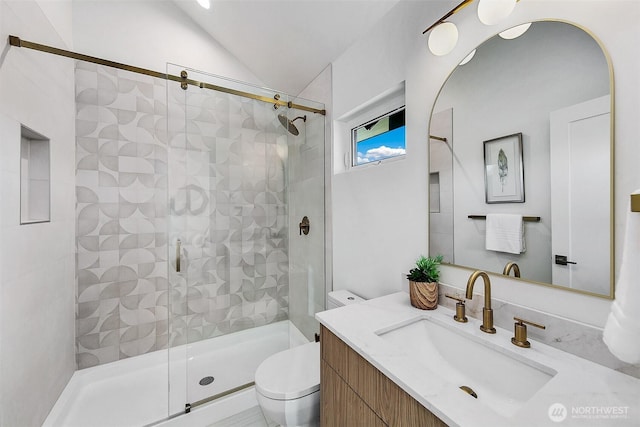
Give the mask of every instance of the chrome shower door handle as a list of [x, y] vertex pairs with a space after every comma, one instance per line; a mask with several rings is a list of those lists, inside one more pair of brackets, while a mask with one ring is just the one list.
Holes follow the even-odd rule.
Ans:
[[181, 272], [181, 267], [180, 263], [181, 259], [181, 240], [177, 238], [176, 247], [176, 253], [175, 264], [176, 272]]

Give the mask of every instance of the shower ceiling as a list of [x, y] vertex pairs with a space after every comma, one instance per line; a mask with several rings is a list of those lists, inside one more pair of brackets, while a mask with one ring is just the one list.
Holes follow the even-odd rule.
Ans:
[[172, 0], [199, 25], [242, 62], [269, 87], [292, 94], [298, 94], [330, 63], [337, 58], [391, 9], [400, 0], [211, 0], [211, 9], [205, 10], [194, 0]]

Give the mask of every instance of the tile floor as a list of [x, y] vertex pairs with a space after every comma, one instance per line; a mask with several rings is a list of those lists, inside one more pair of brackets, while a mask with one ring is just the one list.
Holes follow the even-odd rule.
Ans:
[[267, 420], [263, 414], [259, 406], [255, 406], [244, 411], [219, 421], [206, 427], [278, 427], [278, 425]]

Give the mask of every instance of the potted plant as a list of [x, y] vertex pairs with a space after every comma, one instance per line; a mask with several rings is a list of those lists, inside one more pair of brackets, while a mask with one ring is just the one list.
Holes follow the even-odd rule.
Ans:
[[427, 257], [421, 256], [417, 259], [415, 268], [411, 269], [407, 277], [409, 279], [410, 299], [411, 305], [417, 308], [422, 309], [431, 310], [437, 308], [438, 298], [439, 265], [441, 264], [443, 258], [442, 254], [434, 257]]

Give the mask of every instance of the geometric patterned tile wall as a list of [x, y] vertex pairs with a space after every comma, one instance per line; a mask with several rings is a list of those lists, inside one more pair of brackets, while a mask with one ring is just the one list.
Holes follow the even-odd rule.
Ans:
[[166, 143], [154, 129], [166, 123], [165, 86], [162, 80], [77, 61], [76, 72], [76, 124], [77, 268], [78, 280], [76, 326], [77, 359], [78, 367], [83, 368], [113, 361], [168, 347], [167, 276], [166, 207]]
[[[170, 244], [173, 249], [177, 238], [181, 239], [184, 256], [181, 275], [171, 268], [171, 308], [170, 342], [172, 346], [200, 340], [288, 318], [289, 280], [287, 194], [285, 168], [287, 138], [272, 106], [261, 102], [190, 86], [186, 93], [176, 84], [169, 87], [169, 198]], [[187, 120], [180, 120], [186, 114]]]
[[[77, 365], [81, 369], [288, 318], [289, 287], [286, 152], [286, 140], [270, 105], [211, 91], [190, 87], [186, 94], [176, 83], [170, 83], [168, 102], [165, 80], [81, 62], [76, 62], [76, 115], [77, 271], [78, 280], [76, 322]], [[183, 242], [182, 273], [175, 273], [173, 257], [177, 237]]]

